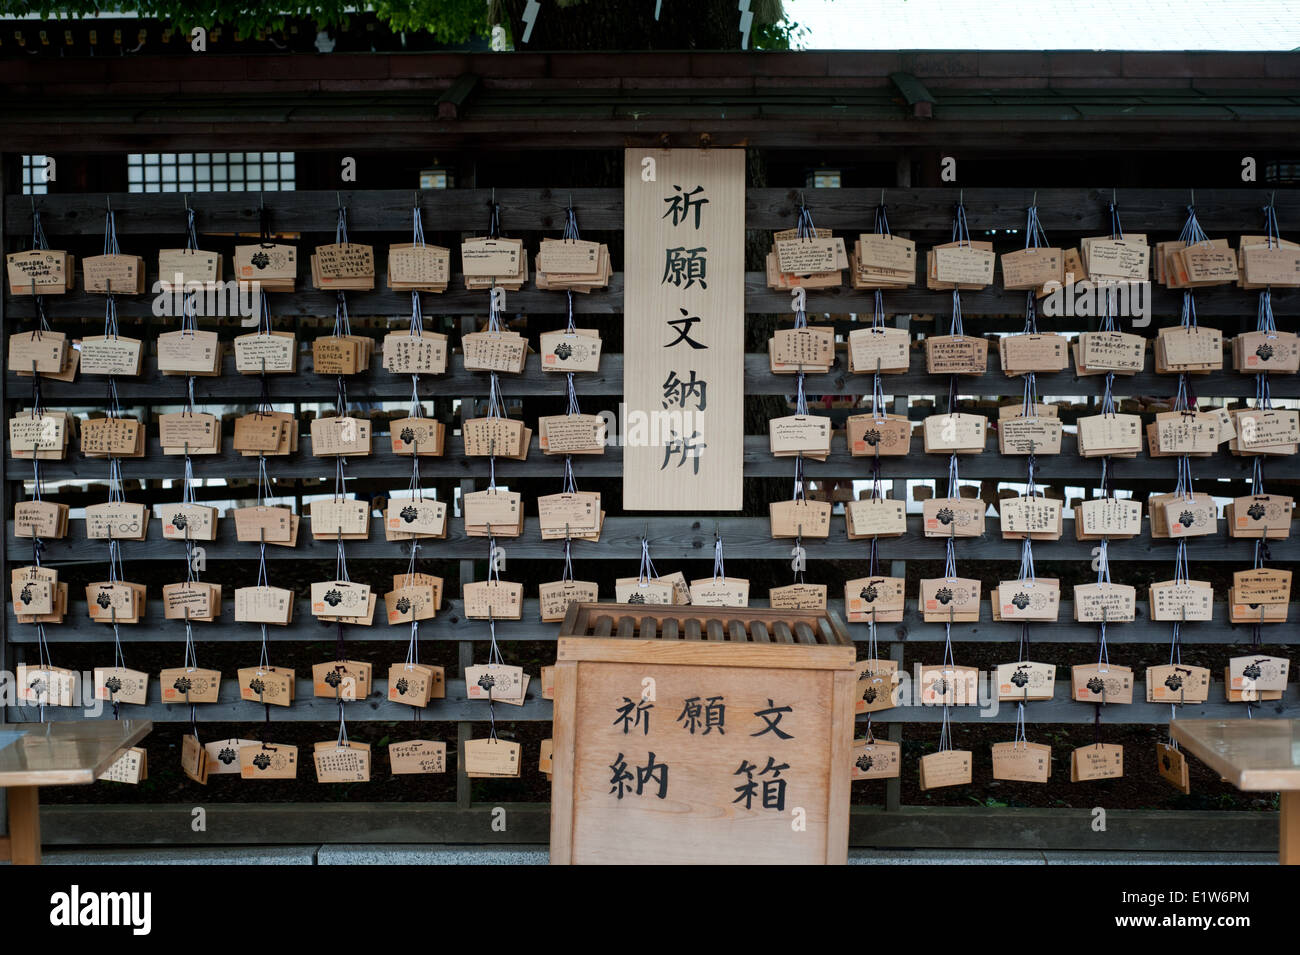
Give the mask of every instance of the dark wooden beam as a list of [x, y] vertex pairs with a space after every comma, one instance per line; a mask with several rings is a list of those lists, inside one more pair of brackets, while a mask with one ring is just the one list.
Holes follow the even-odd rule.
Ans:
[[934, 97], [922, 82], [910, 73], [899, 71], [890, 74], [891, 81], [912, 108], [914, 118], [932, 119], [933, 113], [933, 106], [936, 101]]
[[[452, 803], [325, 803], [308, 807], [291, 804], [206, 802], [207, 832], [192, 832], [191, 806], [170, 804], [102, 805], [42, 805], [41, 822], [45, 846], [83, 846], [314, 845], [344, 843], [397, 844], [510, 844], [545, 845], [549, 840], [549, 805], [541, 803], [502, 803], [508, 822], [505, 832], [491, 826], [494, 803], [458, 808]], [[1093, 830], [1091, 809], [944, 807], [906, 807], [890, 812], [867, 806], [853, 806], [850, 819], [850, 846], [901, 850], [934, 848], [1060, 850], [1096, 852], [1274, 852], [1277, 846], [1277, 813], [1264, 811], [1108, 810], [1105, 830]]]
[[472, 73], [464, 73], [457, 78], [448, 89], [441, 94], [437, 101], [439, 118], [455, 120], [460, 117], [474, 94], [481, 85], [482, 79], [479, 75]]

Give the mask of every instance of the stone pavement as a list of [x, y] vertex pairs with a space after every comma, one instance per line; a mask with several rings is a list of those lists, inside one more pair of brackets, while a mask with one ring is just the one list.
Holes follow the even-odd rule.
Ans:
[[[545, 846], [324, 845], [271, 847], [152, 847], [92, 850], [52, 848], [43, 853], [47, 865], [403, 865], [545, 865], [549, 860]], [[896, 850], [851, 849], [848, 863], [862, 865], [1242, 865], [1277, 864], [1275, 853], [1098, 852], [1019, 850], [948, 850], [936, 849]]]

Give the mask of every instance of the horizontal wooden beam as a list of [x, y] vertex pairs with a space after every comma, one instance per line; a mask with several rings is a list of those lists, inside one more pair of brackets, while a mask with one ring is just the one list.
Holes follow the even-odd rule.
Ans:
[[[491, 718], [487, 702], [466, 699], [464, 679], [446, 679], [446, 699], [432, 700], [420, 710], [421, 719], [434, 722], [487, 721]], [[1091, 724], [1095, 718], [1095, 705], [1071, 700], [1071, 683], [1062, 679], [1056, 683], [1054, 699], [1029, 703], [1032, 723]], [[265, 706], [255, 700], [242, 700], [232, 672], [221, 681], [219, 702], [196, 705], [203, 722], [246, 722], [263, 719]], [[338, 704], [334, 698], [314, 697], [311, 679], [297, 679], [295, 702], [289, 707], [274, 707], [275, 722], [329, 722], [338, 720]], [[410, 719], [411, 706], [387, 700], [388, 680], [375, 678], [370, 697], [345, 703], [348, 720], [355, 722], [398, 722]], [[1164, 723], [1170, 718], [1169, 702], [1145, 703], [1145, 682], [1135, 679], [1132, 704], [1103, 706], [1102, 724]], [[189, 723], [189, 707], [181, 703], [162, 703], [158, 679], [150, 679], [148, 704], [124, 705], [123, 715], [163, 723]], [[540, 681], [534, 682], [522, 706], [499, 704], [494, 713], [498, 721], [546, 722], [552, 719], [552, 701], [540, 699]], [[1209, 702], [1181, 704], [1178, 719], [1220, 719], [1243, 715], [1245, 706], [1226, 702], [1222, 682], [1212, 683]], [[1014, 723], [1017, 718], [1016, 706], [1007, 702], [992, 713], [977, 705], [948, 707], [948, 719], [955, 723]], [[903, 706], [870, 714], [874, 723], [936, 723], [944, 721], [943, 706]], [[1281, 700], [1256, 704], [1257, 715], [1287, 719], [1300, 713], [1300, 691], [1292, 684]], [[46, 720], [114, 719], [110, 705], [93, 717], [79, 705], [74, 707], [45, 706]], [[38, 706], [9, 706], [8, 711], [14, 722], [29, 721]], [[250, 655], [249, 666], [257, 665]]]
[[[1198, 290], [1196, 300], [1198, 317], [1218, 319], [1230, 335], [1246, 320], [1253, 330], [1257, 295], [1230, 286]], [[962, 293], [962, 310], [968, 334], [984, 334], [980, 316], [1000, 317], [1025, 311], [1025, 293], [994, 287]], [[815, 322], [817, 314], [859, 314], [868, 322], [874, 309], [874, 292], [846, 287], [807, 290], [807, 310]], [[337, 300], [334, 292], [303, 288], [292, 294], [271, 293], [268, 312], [275, 317], [332, 318]], [[481, 290], [466, 290], [457, 272], [446, 293], [422, 295], [423, 315], [487, 315], [488, 296]], [[951, 293], [930, 290], [921, 286], [884, 293], [887, 314], [936, 314], [945, 317], [951, 312]], [[384, 315], [409, 322], [410, 300], [406, 294], [382, 289], [349, 293], [349, 307], [353, 315]], [[790, 293], [769, 288], [763, 272], [746, 272], [745, 277], [745, 313], [752, 315], [784, 314], [790, 312]], [[606, 289], [574, 297], [574, 313], [597, 319], [621, 317], [624, 275], [615, 271]], [[64, 295], [44, 296], [45, 312], [51, 320], [75, 319], [103, 312], [104, 296], [74, 290]], [[564, 295], [530, 286], [506, 296], [509, 311], [534, 315], [563, 315], [568, 305]], [[1154, 285], [1152, 295], [1153, 326], [1176, 325], [1182, 299], [1181, 292]], [[119, 296], [116, 301], [120, 319], [149, 318], [155, 314], [151, 296]], [[1276, 289], [1271, 296], [1275, 316], [1300, 315], [1300, 289]], [[6, 308], [21, 323], [34, 313], [30, 296], [7, 296]], [[1065, 320], [1040, 317], [1040, 327], [1051, 331]], [[1089, 319], [1068, 319], [1072, 326], [1087, 327]]]
[[[1240, 647], [1252, 642], [1252, 626], [1228, 623], [1227, 604], [1214, 603], [1211, 620], [1184, 624], [1179, 637], [1184, 645]], [[435, 618], [421, 622], [420, 640], [436, 642], [487, 640], [484, 621], [465, 617], [461, 599], [444, 598], [444, 606]], [[102, 644], [114, 641], [112, 628], [89, 619], [84, 601], [75, 598], [62, 625], [46, 627], [45, 638], [49, 644]], [[1096, 624], [1074, 622], [1072, 601], [1063, 600], [1058, 621], [1032, 623], [1029, 636], [1033, 644], [1093, 643], [1098, 636]], [[981, 620], [951, 624], [951, 641], [966, 644], [1002, 644], [1020, 641], [1021, 625], [992, 620], [988, 602], [981, 604]], [[497, 642], [555, 642], [559, 625], [540, 621], [538, 601], [531, 597], [524, 600], [521, 619], [496, 621]], [[917, 610], [913, 593], [902, 622], [877, 625], [878, 642], [943, 643], [949, 633], [943, 624], [923, 622]], [[328, 641], [335, 639], [335, 624], [312, 617], [307, 600], [298, 600], [292, 625], [268, 627], [268, 642], [275, 644]], [[1135, 622], [1109, 625], [1106, 638], [1109, 645], [1163, 643], [1171, 638], [1171, 623], [1150, 620], [1146, 599], [1137, 600]], [[181, 621], [164, 621], [159, 601], [151, 598], [143, 624], [118, 627], [122, 643], [175, 643], [185, 635]], [[195, 639], [205, 644], [258, 642], [262, 635], [257, 625], [235, 622], [229, 602], [222, 617], [211, 623], [194, 624]], [[381, 620], [373, 627], [349, 627], [348, 642], [398, 642], [408, 639], [406, 629], [389, 627]], [[35, 626], [17, 624], [11, 603], [6, 608], [10, 645], [33, 644], [38, 640]], [[1263, 641], [1269, 645], [1300, 645], [1300, 627], [1277, 625], [1264, 628]], [[844, 626], [856, 643], [869, 641], [868, 624], [848, 622]], [[843, 588], [836, 583], [828, 590], [829, 607], [843, 615]], [[755, 608], [768, 606], [767, 597], [756, 597], [749, 602]], [[809, 577], [815, 578], [817, 565], [814, 558]]]
[[[1114, 197], [1128, 232], [1179, 232], [1192, 194], [1186, 189], [1152, 188], [1114, 190], [1110, 187], [1040, 187], [1030, 184], [1022, 188], [886, 188], [884, 196], [893, 230], [902, 236], [914, 231], [942, 232], [950, 230], [955, 203], [964, 200], [970, 231], [1022, 229], [1027, 207], [1035, 194], [1041, 222], [1049, 237], [1111, 231], [1109, 205]], [[476, 231], [486, 227], [492, 189], [410, 190], [280, 191], [265, 196], [273, 230], [334, 233], [339, 199], [349, 208], [350, 233], [393, 233], [396, 241], [409, 241], [412, 209], [417, 199], [429, 232]], [[35, 198], [45, 231], [54, 245], [58, 236], [103, 235], [105, 202], [111, 202], [119, 236], [172, 234], [183, 240], [186, 208], [180, 193], [52, 193]], [[561, 231], [570, 196], [584, 231], [623, 229], [622, 188], [501, 188], [494, 190], [505, 234], [530, 231]], [[800, 187], [749, 188], [746, 193], [746, 227], [752, 229], [781, 229], [794, 224], [801, 194], [813, 210], [818, 226], [847, 232], [870, 231], [882, 193], [880, 187], [816, 189]], [[1265, 193], [1259, 188], [1197, 188], [1194, 197], [1199, 221], [1210, 236], [1261, 229]], [[198, 232], [259, 232], [259, 192], [192, 194]], [[32, 196], [10, 195], [4, 205], [7, 235], [30, 233]], [[1284, 234], [1300, 226], [1300, 190], [1278, 190], [1274, 202]]]
[[[623, 516], [606, 518], [599, 541], [574, 541], [573, 559], [621, 560], [635, 566], [643, 531], [649, 535], [651, 556], [660, 562], [711, 558], [715, 527], [731, 552], [752, 559], [789, 559], [790, 539], [772, 539], [767, 517], [639, 517]], [[911, 515], [905, 535], [882, 542], [882, 559], [943, 559], [945, 539], [922, 535], [920, 515]], [[1245, 538], [1229, 539], [1221, 534], [1186, 538], [1188, 560], [1248, 563], [1253, 560], [1254, 542]], [[487, 537], [465, 537], [463, 521], [450, 519], [447, 539], [426, 542], [421, 551], [426, 558], [484, 559], [488, 551]], [[105, 540], [87, 540], [73, 521], [69, 538], [46, 541], [42, 559], [49, 561], [102, 561], [106, 552]], [[1143, 537], [1113, 543], [1108, 558], [1113, 562], [1160, 560], [1172, 568], [1177, 541]], [[1021, 543], [992, 532], [983, 537], [962, 539], [957, 543], [959, 560], [1020, 560]], [[536, 518], [526, 518], [522, 537], [497, 539], [513, 559], [557, 560], [560, 542], [540, 539]], [[137, 561], [177, 561], [184, 548], [180, 541], [162, 542], [160, 524], [154, 519], [149, 525], [149, 542], [122, 542], [122, 556], [128, 565]], [[381, 518], [373, 518], [370, 539], [347, 541], [349, 559], [407, 559], [410, 543], [385, 541]], [[1076, 540], [1072, 518], [1065, 520], [1062, 540], [1036, 542], [1035, 555], [1038, 560], [1091, 560], [1097, 542]], [[869, 552], [869, 540], [851, 541], [837, 532], [825, 539], [803, 539], [811, 559], [865, 560]], [[335, 540], [314, 540], [304, 525], [295, 547], [267, 547], [267, 560], [335, 559]], [[255, 544], [238, 542], [227, 532], [219, 540], [204, 544], [207, 559], [248, 560], [257, 553]], [[1300, 559], [1300, 539], [1293, 537], [1269, 542], [1273, 561]], [[10, 560], [25, 561], [31, 557], [31, 542], [14, 538], [9, 520], [6, 552]]]
[[[1100, 466], [1078, 456], [1076, 436], [1065, 434], [1060, 455], [1037, 456], [1035, 470], [1037, 481], [1095, 487], [1100, 480]], [[387, 431], [374, 435], [374, 454], [348, 458], [348, 480], [392, 479], [394, 489], [405, 491], [411, 472], [411, 458], [386, 451]], [[464, 456], [461, 436], [450, 435], [445, 456], [420, 458], [420, 471], [425, 480], [485, 478], [485, 458]], [[804, 474], [811, 479], [868, 479], [871, 474], [871, 458], [852, 455], [844, 445], [843, 432], [835, 432], [831, 452], [823, 462], [805, 458]], [[948, 477], [948, 454], [924, 454], [916, 437], [917, 450], [907, 456], [881, 458], [881, 480], [939, 479]], [[1143, 457], [1111, 461], [1110, 475], [1117, 488], [1136, 481], [1174, 481], [1177, 476], [1177, 457]], [[195, 478], [254, 479], [257, 475], [257, 457], [246, 457], [231, 449], [228, 438], [221, 454], [192, 456]], [[298, 454], [268, 461], [268, 470], [276, 480], [333, 479], [332, 463], [311, 456], [311, 436], [301, 436]], [[1023, 484], [1024, 475], [1015, 472], [1009, 462], [1015, 460], [998, 454], [996, 437], [990, 434], [984, 454], [964, 456], [959, 467], [962, 480], [997, 480]], [[792, 477], [792, 461], [771, 455], [768, 436], [747, 434], [744, 441], [743, 467], [745, 477]], [[563, 468], [562, 457], [543, 455], [534, 436], [527, 460], [497, 459], [496, 473], [503, 485], [520, 478], [553, 477]], [[106, 481], [106, 461], [72, 451], [64, 461], [42, 461], [42, 480]], [[1207, 482], [1222, 478], [1250, 481], [1254, 459], [1221, 451], [1208, 457], [1193, 459], [1194, 478]], [[573, 471], [578, 478], [620, 477], [624, 450], [615, 444], [600, 455], [573, 455]], [[148, 438], [146, 459], [123, 459], [124, 479], [155, 480], [167, 467], [156, 437]], [[3, 467], [8, 480], [32, 480], [31, 462], [11, 459]], [[1264, 461], [1270, 483], [1295, 481], [1281, 466]], [[1223, 486], [1211, 486], [1214, 494], [1230, 493]], [[182, 456], [174, 456], [179, 470]], [[224, 496], [240, 496], [232, 490]]]
[[[549, 803], [494, 803], [460, 808], [454, 803], [377, 802], [269, 803], [229, 803], [205, 800], [206, 831], [193, 832], [191, 806], [171, 803], [140, 805], [43, 805], [40, 812], [44, 846], [295, 845], [354, 843], [396, 844], [546, 844], [549, 840]], [[210, 786], [241, 785], [238, 777], [211, 776]], [[492, 824], [496, 808], [506, 809], [506, 830]], [[305, 766], [301, 771], [309, 777], [315, 770]]]
[[[343, 801], [317, 804], [231, 803], [206, 801], [207, 830], [195, 833], [189, 804], [42, 805], [41, 830], [45, 846], [139, 846], [381, 844], [547, 844], [549, 840], [549, 804], [487, 802], [462, 808], [450, 803], [372, 802]], [[1275, 852], [1278, 835], [1277, 812], [1108, 809], [1105, 829], [1094, 830], [1092, 809], [908, 806], [891, 812], [857, 804], [850, 809], [850, 846], [908, 850], [930, 848], [1072, 850], [1115, 853], [1119, 862], [1128, 851]], [[492, 825], [497, 807], [505, 810], [506, 830]], [[211, 777], [210, 787], [224, 787], [225, 777]], [[863, 782], [862, 792], [875, 792], [879, 786]], [[230, 786], [244, 785], [232, 778]]]
[[[154, 357], [149, 356], [140, 377], [116, 377], [119, 399], [125, 404], [184, 404], [184, 377], [159, 375]], [[297, 399], [334, 404], [336, 377], [314, 374], [309, 355], [302, 356], [303, 368], [298, 374], [268, 376], [272, 406]], [[221, 377], [195, 377], [195, 404], [257, 403], [261, 392], [260, 376], [238, 374], [230, 358]], [[446, 375], [421, 375], [421, 398], [488, 396], [491, 378], [485, 373], [465, 370], [460, 355], [451, 356]], [[914, 347], [909, 373], [882, 376], [882, 388], [888, 396], [947, 397], [950, 376], [925, 374], [924, 353]], [[807, 375], [804, 386], [810, 395], [869, 397], [873, 386], [873, 375], [848, 373], [842, 350], [829, 373]], [[539, 356], [531, 354], [521, 375], [500, 375], [504, 398], [564, 395], [564, 376], [540, 371]], [[1105, 375], [1077, 377], [1072, 371], [1036, 375], [1037, 390], [1044, 400], [1073, 397], [1101, 397], [1105, 391]], [[1228, 369], [1192, 376], [1192, 383], [1199, 398], [1254, 398], [1257, 378]], [[771, 373], [768, 355], [758, 353], [745, 355], [745, 395], [792, 395], [796, 387], [796, 376]], [[993, 358], [984, 375], [958, 376], [958, 396], [1023, 397], [1024, 379], [1003, 374]], [[599, 372], [574, 374], [578, 396], [622, 396], [624, 355], [602, 354]], [[1177, 389], [1178, 375], [1156, 375], [1148, 353], [1146, 370], [1131, 376], [1116, 376], [1112, 392], [1116, 396], [1173, 396]], [[377, 356], [368, 375], [350, 377], [365, 388], [365, 398], [410, 401], [410, 377], [385, 372]], [[87, 404], [89, 378], [84, 376], [72, 383], [42, 380], [42, 399], [49, 408]], [[1270, 392], [1274, 398], [1300, 396], [1300, 375], [1271, 375]], [[8, 372], [6, 393], [20, 399], [30, 399], [31, 379]]]

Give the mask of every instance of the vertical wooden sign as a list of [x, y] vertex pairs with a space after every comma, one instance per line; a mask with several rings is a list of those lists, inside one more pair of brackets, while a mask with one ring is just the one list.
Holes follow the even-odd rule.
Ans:
[[742, 505], [743, 427], [745, 154], [743, 149], [632, 149], [625, 150], [624, 408], [620, 423], [624, 448], [623, 501], [625, 510], [680, 510], [686, 500], [694, 511], [739, 510]]

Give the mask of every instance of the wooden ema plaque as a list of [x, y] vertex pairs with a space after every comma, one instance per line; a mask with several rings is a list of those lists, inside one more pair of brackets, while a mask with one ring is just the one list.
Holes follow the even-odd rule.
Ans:
[[[586, 603], [570, 605], [559, 635], [555, 676], [551, 859], [554, 864], [842, 864], [846, 861], [856, 667], [854, 647], [837, 615], [824, 611], [784, 611]], [[801, 826], [792, 826], [796, 808], [803, 809]]]

